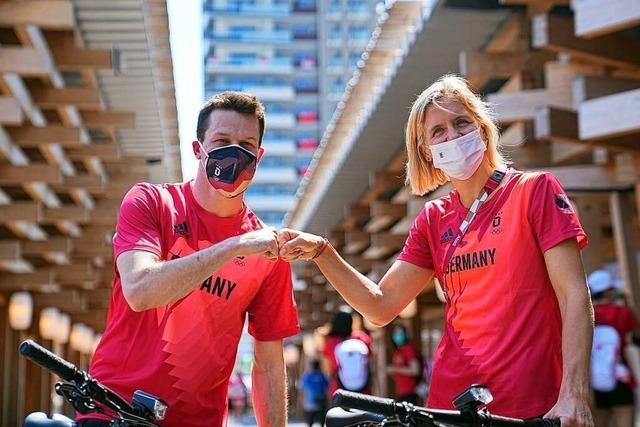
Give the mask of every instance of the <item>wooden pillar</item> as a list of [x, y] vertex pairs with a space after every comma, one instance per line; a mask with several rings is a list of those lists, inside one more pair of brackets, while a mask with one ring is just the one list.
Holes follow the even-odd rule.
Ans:
[[589, 244], [582, 252], [582, 257], [585, 270], [588, 274], [596, 269], [601, 268], [604, 260], [602, 223], [601, 219], [602, 205], [603, 201], [601, 197], [597, 197], [581, 195], [572, 199], [576, 205], [580, 222], [587, 235], [589, 240]]
[[7, 344], [8, 340], [6, 334], [6, 330], [8, 326], [7, 309], [8, 299], [6, 295], [0, 293], [0, 373], [2, 373], [0, 383], [0, 414], [0, 425], [7, 425], [7, 420], [5, 419], [7, 412], [5, 409], [5, 400], [9, 398], [7, 393], [5, 390], [5, 374], [6, 370], [5, 368], [9, 361], [5, 359], [5, 353], [4, 348]]
[[630, 301], [636, 309], [640, 306], [640, 287], [637, 262], [637, 251], [635, 243], [635, 238], [633, 230], [633, 222], [635, 210], [631, 199], [626, 193], [614, 192], [610, 196], [610, 207], [613, 230], [616, 255], [620, 269], [621, 278], [624, 280], [625, 288], [630, 293], [631, 299]]
[[4, 399], [2, 409], [2, 425], [7, 426], [22, 425], [22, 420], [18, 420], [18, 416], [17, 412], [19, 399], [18, 387], [19, 377], [17, 345], [18, 339], [18, 332], [11, 329], [8, 320], [8, 306], [6, 305], [2, 309], [4, 316], [4, 355], [3, 378], [2, 384]]

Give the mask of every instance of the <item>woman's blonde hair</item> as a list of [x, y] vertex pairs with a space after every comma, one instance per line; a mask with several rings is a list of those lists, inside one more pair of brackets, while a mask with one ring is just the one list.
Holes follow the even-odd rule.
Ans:
[[[498, 149], [499, 131], [489, 105], [471, 90], [468, 83], [465, 79], [455, 75], [444, 75], [420, 94], [412, 106], [406, 129], [406, 144], [407, 152], [406, 181], [411, 187], [413, 194], [423, 195], [450, 180], [440, 169], [435, 168], [431, 161], [424, 155], [427, 142], [426, 126], [425, 121], [428, 108], [432, 105], [439, 106], [438, 102], [445, 99], [456, 101], [467, 110], [479, 126], [480, 132], [487, 146], [486, 155], [492, 168], [506, 163]], [[421, 144], [425, 147], [421, 150]]]

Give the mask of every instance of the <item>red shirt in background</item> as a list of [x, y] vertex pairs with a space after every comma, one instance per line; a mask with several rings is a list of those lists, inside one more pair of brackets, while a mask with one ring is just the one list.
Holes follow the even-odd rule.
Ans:
[[[408, 368], [412, 361], [417, 361], [419, 364], [419, 356], [414, 346], [410, 343], [406, 343], [395, 350], [392, 356], [392, 365], [397, 367]], [[397, 395], [400, 396], [414, 394], [419, 381], [419, 377], [401, 374], [394, 374], [393, 377]]]
[[452, 398], [473, 384], [478, 383], [488, 385], [495, 399], [488, 409], [498, 415], [529, 418], [546, 413], [557, 401], [562, 374], [561, 317], [556, 297], [547, 272], [543, 255], [545, 251], [568, 239], [577, 239], [580, 249], [587, 245], [586, 236], [562, 188], [554, 177], [547, 173], [523, 173], [509, 169], [501, 184], [481, 207], [443, 273], [442, 266], [448, 248], [455, 237], [468, 210], [462, 205], [456, 190], [442, 198], [428, 202], [415, 221], [399, 259], [436, 272], [437, 277], [444, 277], [443, 289], [447, 300], [443, 336], [435, 355], [428, 405], [435, 408], [452, 409]]
[[594, 309], [595, 325], [607, 325], [611, 326], [617, 330], [621, 339], [621, 355], [624, 360], [624, 354], [623, 349], [628, 345], [628, 334], [634, 331], [637, 325], [637, 321], [635, 317], [628, 307], [612, 303], [594, 303]]
[[[298, 333], [298, 323], [289, 264], [281, 260], [274, 262], [260, 256], [246, 256], [231, 260], [181, 300], [163, 307], [137, 312], [133, 312], [123, 296], [119, 274], [116, 267], [106, 329], [91, 363], [89, 373], [129, 401], [137, 388], [160, 397], [169, 404], [166, 420], [160, 423], [164, 426], [223, 426], [227, 408], [228, 381], [235, 361], [238, 342], [248, 313], [250, 334], [257, 340], [267, 341], [280, 339]], [[183, 257], [229, 238], [264, 227], [261, 221], [247, 208], [233, 217], [218, 218], [198, 205], [191, 192], [191, 181], [180, 184], [155, 185], [138, 184], [129, 191], [122, 202], [114, 238], [114, 260], [123, 252], [134, 250], [149, 251], [165, 261]], [[94, 414], [78, 418], [97, 418]]]

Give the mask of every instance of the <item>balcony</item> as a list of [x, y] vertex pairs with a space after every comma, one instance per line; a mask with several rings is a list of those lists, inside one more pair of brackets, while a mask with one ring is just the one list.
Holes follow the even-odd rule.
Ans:
[[294, 114], [290, 113], [285, 113], [278, 112], [274, 113], [267, 113], [265, 117], [266, 125], [269, 129], [285, 129], [292, 128], [296, 125], [296, 120]]
[[315, 149], [319, 146], [319, 142], [317, 138], [302, 138], [297, 141], [297, 144], [298, 150], [306, 152], [311, 151], [315, 151]]
[[293, 195], [259, 195], [247, 194], [245, 198], [248, 206], [254, 211], [266, 210], [273, 211], [287, 211], [292, 207], [296, 200]]
[[292, 34], [289, 30], [239, 31], [217, 31], [210, 28], [205, 31], [205, 37], [209, 40], [216, 42], [252, 43], [259, 44], [286, 44], [291, 42], [292, 38]]
[[287, 157], [296, 155], [297, 151], [297, 147], [294, 141], [289, 139], [285, 140], [269, 140], [265, 139], [262, 144], [265, 150], [265, 156], [272, 156]]
[[293, 64], [291, 58], [220, 58], [215, 56], [208, 58], [205, 72], [215, 74], [233, 73], [236, 74], [270, 74], [285, 75], [293, 73]]
[[286, 17], [291, 15], [292, 9], [291, 4], [228, 4], [221, 2], [213, 1], [205, 2], [204, 8], [205, 12], [215, 13], [222, 15], [244, 16], [257, 17]]
[[294, 90], [291, 86], [269, 85], [230, 84], [226, 85], [219, 84], [217, 85], [207, 86], [206, 89], [207, 93], [216, 93], [229, 90], [236, 91], [247, 92], [254, 95], [264, 102], [271, 101], [293, 101], [296, 96]]
[[286, 168], [280, 167], [276, 168], [272, 167], [258, 167], [254, 178], [253, 182], [257, 184], [294, 184], [298, 183], [298, 174], [295, 168]]
[[318, 115], [317, 111], [301, 111], [296, 114], [296, 118], [298, 123], [316, 123], [318, 120]]
[[373, 15], [373, 11], [369, 9], [369, 7], [365, 5], [359, 6], [352, 6], [348, 8], [347, 16], [350, 21], [362, 21], [371, 19], [372, 15]]

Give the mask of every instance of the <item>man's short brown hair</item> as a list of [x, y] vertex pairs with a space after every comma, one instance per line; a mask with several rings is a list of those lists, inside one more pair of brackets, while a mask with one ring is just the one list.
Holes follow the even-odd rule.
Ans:
[[197, 138], [200, 142], [204, 142], [204, 135], [210, 124], [209, 121], [210, 114], [215, 110], [227, 110], [254, 116], [258, 119], [260, 132], [259, 145], [261, 145], [264, 133], [265, 124], [264, 119], [265, 114], [264, 107], [255, 95], [249, 93], [230, 91], [225, 91], [212, 97], [204, 104], [199, 113], [197, 125]]

